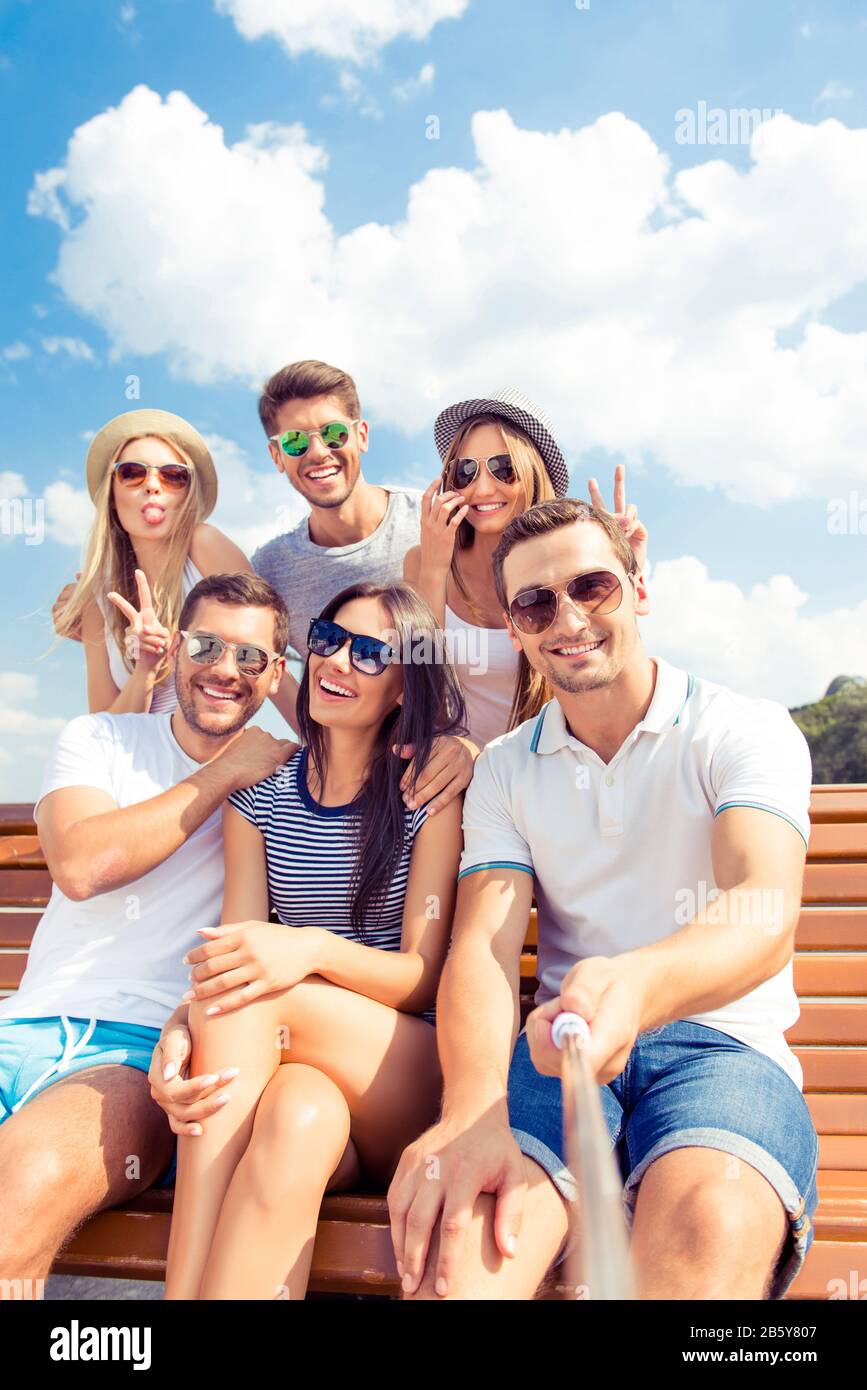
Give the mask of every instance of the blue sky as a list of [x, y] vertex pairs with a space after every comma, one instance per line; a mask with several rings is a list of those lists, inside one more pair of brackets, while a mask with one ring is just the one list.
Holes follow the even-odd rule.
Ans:
[[[126, 379], [139, 377], [141, 401], [186, 415], [212, 440], [227, 500], [213, 519], [251, 548], [297, 506], [278, 489], [257, 422], [255, 384], [285, 360], [325, 355], [354, 372], [373, 431], [367, 476], [422, 485], [434, 475], [433, 414], [451, 399], [517, 384], [541, 402], [560, 431], [578, 496], [592, 471], [606, 482], [621, 458], [652, 539], [650, 648], [734, 686], [795, 704], [817, 697], [837, 670], [867, 671], [867, 610], [863, 590], [865, 534], [829, 530], [828, 505], [853, 493], [867, 514], [867, 431], [863, 403], [867, 290], [867, 9], [854, 3], [637, 3], [560, 0], [394, 0], [392, 30], [378, 31], [363, 0], [0, 0], [4, 288], [0, 334], [0, 499], [44, 499], [47, 528], [41, 544], [1, 533], [0, 781], [4, 799], [32, 798], [53, 732], [86, 706], [82, 652], [71, 643], [51, 647], [50, 601], [75, 568], [88, 516], [82, 476], [88, 434], [127, 407]], [[687, 120], [715, 111], [726, 143], [681, 143]], [[750, 143], [737, 139], [736, 111], [781, 112]], [[430, 21], [412, 36], [410, 11]], [[294, 22], [307, 3], [316, 25]]]

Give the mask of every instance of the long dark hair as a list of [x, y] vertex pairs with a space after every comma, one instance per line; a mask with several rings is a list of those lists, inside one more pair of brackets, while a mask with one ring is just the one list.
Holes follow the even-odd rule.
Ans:
[[[383, 719], [364, 781], [351, 804], [357, 824], [357, 850], [350, 885], [350, 922], [355, 933], [364, 940], [366, 920], [381, 914], [388, 888], [398, 868], [407, 841], [407, 820], [400, 782], [408, 762], [391, 750], [411, 743], [415, 750], [412, 792], [436, 737], [466, 733], [464, 704], [457, 677], [445, 651], [443, 635], [428, 604], [407, 584], [380, 585], [364, 582], [347, 587], [333, 597], [318, 616], [332, 620], [343, 605], [361, 597], [379, 600], [388, 615], [390, 627], [399, 635], [404, 687], [403, 702]], [[309, 657], [301, 677], [297, 701], [296, 726], [318, 778], [320, 790], [326, 785], [327, 751], [324, 728], [309, 715]], [[422, 660], [411, 660], [418, 653]]]

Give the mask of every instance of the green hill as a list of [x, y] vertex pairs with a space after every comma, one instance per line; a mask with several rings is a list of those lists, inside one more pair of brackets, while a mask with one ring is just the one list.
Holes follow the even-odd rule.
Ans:
[[867, 684], [862, 677], [837, 677], [828, 688], [828, 693], [818, 701], [790, 711], [794, 720], [802, 730], [810, 747], [813, 763], [813, 782], [818, 783], [867, 783]]

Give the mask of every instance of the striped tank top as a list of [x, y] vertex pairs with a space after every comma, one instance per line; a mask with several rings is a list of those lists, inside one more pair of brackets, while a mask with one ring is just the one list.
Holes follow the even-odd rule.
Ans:
[[[289, 926], [317, 926], [358, 941], [349, 917], [350, 883], [357, 852], [356, 830], [357, 816], [348, 806], [323, 806], [312, 797], [307, 784], [307, 748], [303, 748], [281, 768], [252, 787], [232, 791], [227, 800], [259, 830], [265, 841], [269, 901], [282, 924]], [[414, 838], [428, 816], [425, 805], [413, 811], [406, 808], [404, 849], [383, 901], [370, 922], [366, 922], [364, 944], [386, 950], [400, 950], [404, 905]], [[421, 1015], [432, 1023], [436, 1015], [433, 1008]]]

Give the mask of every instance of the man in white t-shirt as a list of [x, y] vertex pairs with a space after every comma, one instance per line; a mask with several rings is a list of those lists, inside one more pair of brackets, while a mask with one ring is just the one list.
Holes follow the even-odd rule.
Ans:
[[[622, 1181], [639, 1297], [651, 1299], [781, 1298], [810, 1248], [818, 1140], [801, 1089], [801, 1070], [783, 1035], [799, 1015], [791, 964], [809, 830], [810, 760], [805, 740], [782, 705], [750, 700], [644, 653], [636, 620], [649, 609], [646, 585], [616, 524], [588, 505], [567, 498], [538, 505], [508, 525], [494, 557], [495, 581], [514, 644], [551, 683], [555, 696], [537, 717], [489, 744], [479, 759], [464, 805], [464, 847], [453, 940], [436, 1005], [445, 1094], [440, 1122], [405, 1151], [389, 1193], [396, 1257], [407, 1297], [531, 1298], [562, 1248], [577, 1192], [564, 1149], [559, 1054], [551, 1039], [551, 1021], [562, 1009], [583, 1015], [590, 1027], [589, 1057]], [[518, 1039], [520, 959], [534, 892], [538, 911], [538, 1005]], [[436, 1153], [438, 1181], [430, 1182], [430, 1159]]]
[[[184, 953], [202, 941], [197, 929], [219, 924], [223, 882], [221, 804], [233, 790], [252, 785], [274, 772], [298, 749], [296, 744], [244, 726], [279, 685], [285, 665], [287, 614], [279, 596], [258, 576], [243, 573], [209, 576], [189, 592], [172, 642], [178, 709], [162, 715], [96, 713], [75, 718], [60, 732], [46, 770], [35, 812], [39, 837], [55, 886], [37, 929], [19, 991], [0, 1002], [0, 1280], [25, 1281], [45, 1278], [61, 1245], [85, 1218], [152, 1185], [170, 1165], [175, 1142], [164, 1113], [152, 1100], [146, 1071], [161, 1028], [189, 985]], [[196, 1094], [209, 1095], [225, 1081], [221, 1077]]]

